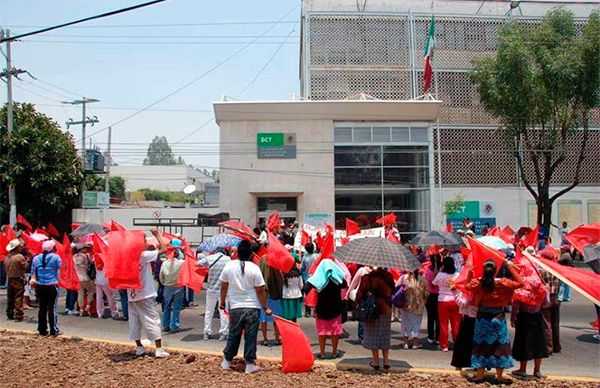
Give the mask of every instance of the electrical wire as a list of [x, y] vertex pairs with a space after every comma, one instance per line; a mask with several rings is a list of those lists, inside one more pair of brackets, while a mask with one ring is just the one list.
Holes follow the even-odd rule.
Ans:
[[[145, 28], [168, 27], [182, 27], [205, 26], [234, 25], [253, 25], [276, 24], [299, 24], [301, 21], [222, 21], [220, 22], [183, 23], [159, 24], [131, 24], [109, 25], [78, 26], [71, 26], [68, 28], [83, 29], [122, 28]], [[45, 28], [48, 26], [32, 25], [9, 25], [5, 27], [16, 28]]]
[[[263, 36], [259, 35], [89, 35], [59, 34], [51, 34], [43, 36], [51, 38], [96, 38], [119, 39], [223, 39], [221, 38], [230, 39], [237, 39], [241, 38], [246, 39], [257, 38], [264, 39], [289, 38], [289, 35], [267, 35]], [[295, 38], [299, 38], [300, 36], [296, 34]]]
[[[77, 41], [55, 40], [27, 40], [26, 43], [31, 43], [74, 44], [83, 44], [87, 45], [91, 44], [110, 45], [200, 45], [204, 44], [209, 45], [237, 45], [249, 43], [248, 41], [155, 41], [151, 42], [143, 41]], [[259, 42], [250, 42], [259, 45], [266, 45], [279, 44], [283, 42]], [[292, 42], [284, 42], [283, 43], [292, 45], [300, 44], [300, 42]]]

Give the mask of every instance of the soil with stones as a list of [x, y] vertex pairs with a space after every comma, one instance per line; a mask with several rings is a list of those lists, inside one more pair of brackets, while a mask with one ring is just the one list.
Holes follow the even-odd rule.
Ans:
[[[189, 353], [171, 353], [171, 357], [164, 359], [155, 359], [151, 353], [140, 357], [135, 356], [133, 347], [85, 341], [76, 338], [60, 337], [44, 337], [0, 331], [0, 386], [21, 387], [172, 387], [248, 387], [252, 386], [287, 387], [385, 387], [389, 386], [404, 387], [440, 387], [475, 386], [460, 376], [443, 374], [351, 372], [339, 371], [327, 366], [315, 366], [311, 372], [302, 374], [283, 374], [278, 363], [262, 362], [257, 363], [263, 370], [257, 374], [245, 375], [243, 361], [235, 359], [231, 371], [223, 371], [220, 367], [221, 357]], [[596, 387], [595, 383], [577, 383], [548, 380], [525, 382], [514, 379], [512, 387], [554, 388], [563, 387]]]

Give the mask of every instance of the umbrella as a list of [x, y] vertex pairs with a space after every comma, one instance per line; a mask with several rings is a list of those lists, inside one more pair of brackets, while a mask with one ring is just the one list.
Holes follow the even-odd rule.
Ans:
[[497, 249], [498, 250], [505, 249], [509, 248], [508, 244], [503, 240], [499, 237], [495, 236], [483, 236], [476, 239], [485, 245], [491, 248]]
[[71, 233], [71, 236], [84, 236], [89, 234], [98, 233], [99, 235], [103, 235], [107, 234], [107, 229], [103, 226], [99, 224], [88, 223], [80, 226]]
[[237, 220], [227, 220], [229, 221], [220, 222], [218, 225], [228, 230], [232, 231], [241, 235], [249, 237], [254, 240], [258, 239], [258, 235], [247, 225], [241, 221]]
[[211, 237], [198, 246], [198, 250], [209, 252], [214, 251], [219, 248], [232, 247], [237, 247], [242, 240], [241, 238], [234, 236], [230, 234], [220, 233], [222, 234], [217, 234]]
[[334, 257], [343, 262], [353, 263], [388, 268], [397, 268], [401, 270], [405, 270], [412, 271], [420, 266], [420, 264], [415, 255], [403, 246], [380, 237], [371, 237], [352, 240], [346, 245], [338, 248], [334, 253]]
[[460, 246], [460, 242], [450, 233], [446, 232], [431, 231], [426, 233], [421, 233], [419, 234], [411, 240], [411, 244], [422, 247], [425, 246], [430, 246], [434, 245], [447, 248], [453, 247], [455, 248]]
[[49, 239], [50, 238], [46, 235], [39, 233], [33, 233], [29, 235], [29, 237], [38, 242], [44, 241]]

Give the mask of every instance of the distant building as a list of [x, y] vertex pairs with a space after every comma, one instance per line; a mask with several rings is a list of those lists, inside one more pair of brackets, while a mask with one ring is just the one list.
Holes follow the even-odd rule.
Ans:
[[190, 165], [156, 166], [145, 165], [141, 166], [111, 166], [111, 176], [118, 176], [124, 179], [126, 192], [130, 193], [142, 189], [148, 189], [169, 192], [182, 192], [185, 187], [189, 185], [195, 185], [198, 192], [204, 192], [206, 184], [214, 184], [215, 180], [206, 175], [196, 168]]

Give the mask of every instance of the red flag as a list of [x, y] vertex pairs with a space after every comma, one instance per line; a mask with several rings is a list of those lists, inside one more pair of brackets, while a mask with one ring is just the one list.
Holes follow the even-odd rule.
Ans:
[[451, 223], [447, 225], [445, 229], [446, 232], [451, 233], [453, 232], [453, 224]]
[[471, 257], [465, 258], [465, 265], [463, 265], [462, 269], [458, 277], [454, 281], [454, 286], [459, 290], [466, 296], [470, 299], [472, 293], [466, 289], [466, 285], [468, 276], [469, 269], [469, 265], [472, 261]]
[[536, 251], [538, 247], [539, 231], [539, 225], [536, 225], [536, 226], [526, 237], [521, 240], [522, 242], [523, 247], [528, 248], [526, 247], [532, 246]]
[[49, 237], [49, 233], [44, 229], [38, 228], [36, 228], [34, 233], [41, 234], [42, 234]]
[[[254, 264], [259, 265], [261, 259], [266, 255], [267, 255], [268, 250], [267, 249], [264, 245], [261, 245], [257, 253], [253, 254], [253, 260]], [[235, 258], [233, 257], [232, 257], [233, 260]], [[237, 252], [234, 253], [237, 254]], [[237, 257], [237, 256], [235, 257], [236, 259]]]
[[349, 237], [356, 234], [360, 234], [361, 230], [358, 224], [354, 221], [348, 218], [345, 219], [346, 231], [346, 237]]
[[461, 246], [460, 251], [465, 261], [465, 263], [471, 253], [471, 250], [465, 247]]
[[341, 240], [341, 244], [342, 246], [347, 245], [350, 241], [351, 240], [347, 237], [342, 237]]
[[60, 238], [60, 234], [56, 227], [50, 222], [47, 227], [47, 230], [50, 235], [56, 238]]
[[503, 228], [500, 231], [499, 237], [504, 241], [509, 244], [514, 244], [515, 240], [516, 232], [508, 225]]
[[327, 233], [325, 237], [322, 241], [323, 241], [320, 254], [317, 260], [313, 264], [309, 270], [309, 275], [312, 275], [323, 259], [330, 258], [333, 253], [335, 249], [334, 230], [332, 226], [326, 223], [324, 224], [327, 229]]
[[198, 293], [202, 290], [204, 279], [208, 272], [208, 267], [197, 267], [196, 265], [197, 261], [193, 252], [189, 246], [189, 242], [185, 241], [183, 243], [184, 247], [185, 261], [178, 278], [177, 285], [178, 287], [185, 286], [192, 289]]
[[119, 223], [113, 219], [111, 219], [110, 230], [113, 231], [124, 231], [127, 229]]
[[547, 292], [540, 273], [534, 264], [527, 258], [523, 255], [521, 251], [517, 249], [514, 262], [520, 269], [520, 273], [525, 285], [521, 288], [517, 289], [513, 294], [513, 301], [517, 301], [528, 305], [535, 306], [540, 305], [545, 300]]
[[25, 229], [27, 232], [31, 232], [33, 229], [31, 225], [26, 219], [25, 217], [24, 217], [20, 214], [18, 214], [17, 217], [17, 223], [20, 224], [25, 227]]
[[103, 254], [106, 254], [108, 250], [108, 246], [104, 240], [95, 232], [92, 236], [92, 240], [93, 244], [92, 249], [93, 254], [95, 263], [98, 268], [102, 269], [104, 266]]
[[386, 235], [386, 239], [395, 243], [400, 243], [400, 241], [397, 236], [395, 232], [393, 230], [389, 230]]
[[273, 236], [271, 232], [268, 232], [268, 240], [267, 257], [266, 264], [273, 268], [280, 270], [285, 273], [289, 272], [293, 266], [295, 262], [294, 258], [291, 254], [281, 243], [278, 239]]
[[10, 241], [8, 239], [1, 231], [0, 234], [0, 262], [4, 261], [6, 256], [8, 254], [8, 250], [7, 252], [6, 247]]
[[498, 226], [494, 226], [494, 227], [490, 229], [486, 235], [489, 236], [493, 236], [500, 237], [500, 228]]
[[270, 214], [269, 218], [268, 216], [267, 227], [268, 231], [273, 231], [279, 229], [281, 225], [281, 221], [279, 215], [279, 214], [276, 210], [274, 213]]
[[322, 249], [322, 248], [324, 244], [324, 239], [321, 235], [318, 231], [315, 239], [315, 243], [317, 248]]
[[83, 224], [77, 223], [72, 223], [71, 226], [71, 231], [74, 231], [82, 225]]
[[42, 241], [38, 241], [32, 238], [31, 238], [29, 234], [25, 232], [21, 232], [21, 238], [22, 238], [26, 247], [30, 250], [33, 255], [36, 255], [42, 253]]
[[116, 289], [140, 289], [142, 285], [140, 279], [139, 273], [140, 263], [140, 257], [145, 247], [145, 233], [142, 231], [114, 231], [110, 233], [110, 242], [103, 255], [105, 274], [111, 288]]
[[600, 274], [597, 274], [581, 269], [562, 265], [550, 260], [529, 255], [527, 252], [523, 252], [525, 256], [537, 264], [545, 270], [551, 273], [562, 281], [570, 286], [592, 302], [597, 305], [600, 305]]
[[473, 272], [474, 278], [480, 278], [483, 274], [483, 266], [486, 261], [492, 260], [496, 263], [497, 271], [500, 269], [505, 260], [505, 254], [495, 249], [491, 248], [472, 238], [468, 237], [468, 241], [470, 245], [473, 262]]
[[391, 273], [394, 281], [396, 281], [402, 276], [402, 272], [397, 268], [390, 268], [389, 272]]
[[574, 229], [565, 236], [565, 238], [575, 249], [581, 253], [585, 252], [584, 251], [584, 247], [591, 244], [596, 244], [600, 242], [600, 223], [593, 223], [595, 224], [583, 225], [578, 227]]
[[9, 242], [15, 239], [17, 239], [17, 235], [16, 234], [10, 225], [6, 225], [5, 229], [5, 233], [4, 233]]
[[282, 371], [285, 373], [302, 373], [311, 371], [314, 362], [314, 358], [309, 340], [298, 324], [275, 316], [276, 325], [280, 333], [282, 344]]
[[68, 290], [77, 291], [80, 289], [80, 285], [74, 262], [71, 248], [71, 244], [67, 235], [64, 235], [62, 243], [56, 242], [57, 254], [62, 258], [62, 263], [59, 275], [59, 281], [58, 286]]
[[309, 243], [312, 242], [311, 236], [304, 230], [301, 230], [301, 245], [304, 246]]
[[396, 217], [395, 213], [391, 213], [389, 214], [384, 216], [376, 220], [376, 223], [382, 225], [386, 227], [390, 227], [395, 225], [396, 221]]
[[438, 246], [434, 245], [433, 245], [429, 247], [426, 253], [427, 256], [430, 256], [436, 254], [440, 254], [441, 252], [440, 248]]

